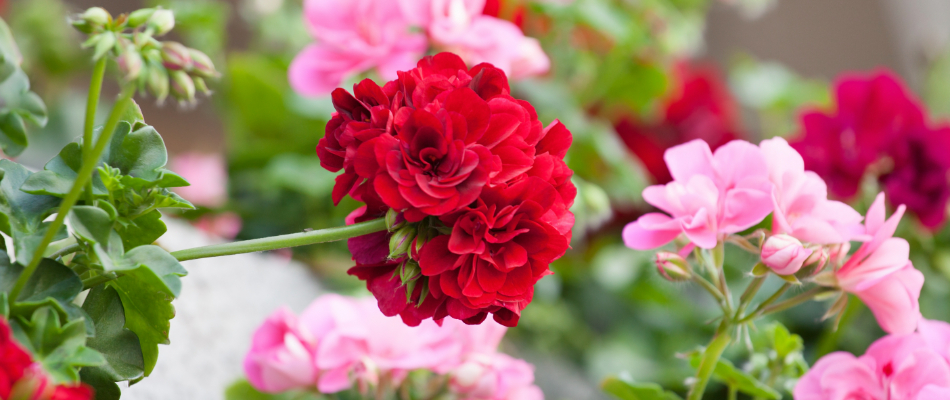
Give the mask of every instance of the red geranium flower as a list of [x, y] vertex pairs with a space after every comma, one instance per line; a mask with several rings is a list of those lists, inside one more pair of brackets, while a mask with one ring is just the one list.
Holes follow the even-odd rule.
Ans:
[[450, 235], [439, 236], [427, 242], [422, 249], [419, 260], [423, 275], [429, 277], [429, 291], [434, 298], [446, 298], [447, 302], [444, 313], [469, 323], [480, 323], [489, 312], [494, 314], [494, 320], [508, 326], [515, 326], [522, 310], [532, 300], [534, 284], [542, 277], [550, 273], [549, 264], [568, 249], [568, 239], [554, 227], [556, 221], [549, 212], [555, 206], [558, 195], [553, 186], [538, 178], [533, 177], [508, 186], [503, 184], [485, 189], [476, 204], [441, 218], [442, 223], [453, 227]]
[[641, 161], [656, 183], [661, 184], [668, 183], [672, 178], [663, 159], [663, 155], [666, 149], [695, 139], [701, 139], [707, 142], [713, 150], [730, 141], [742, 137], [738, 132], [738, 118], [737, 107], [728, 89], [722, 82], [717, 71], [711, 67], [696, 67], [683, 63], [676, 68], [674, 77], [678, 83], [677, 88], [665, 101], [662, 118], [658, 123], [648, 123], [625, 117], [615, 124], [615, 130], [630, 150]]
[[88, 386], [82, 383], [64, 384], [52, 387], [50, 378], [45, 373], [40, 365], [34, 362], [31, 355], [17, 343], [13, 337], [7, 320], [0, 318], [0, 399], [9, 399], [12, 391], [20, 396], [24, 394], [31, 394], [31, 399], [40, 400], [92, 400], [95, 392]]
[[4, 399], [9, 398], [11, 389], [16, 382], [22, 378], [26, 370], [32, 363], [32, 357], [13, 339], [11, 330], [6, 320], [0, 318], [0, 399]]
[[938, 129], [920, 129], [910, 133], [890, 146], [888, 152], [894, 164], [893, 169], [880, 177], [880, 183], [893, 204], [903, 204], [914, 213], [925, 227], [936, 230], [946, 219], [948, 201], [950, 201], [950, 182], [948, 176], [950, 172], [950, 127], [943, 127]]

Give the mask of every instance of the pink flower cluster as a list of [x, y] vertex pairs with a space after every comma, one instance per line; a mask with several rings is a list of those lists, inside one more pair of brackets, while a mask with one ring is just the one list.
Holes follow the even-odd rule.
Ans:
[[837, 352], [824, 356], [799, 381], [794, 390], [794, 399], [800, 400], [864, 399], [869, 400], [929, 400], [950, 398], [950, 324], [940, 321], [921, 320], [917, 332], [903, 335], [888, 335], [871, 345], [863, 356], [857, 357], [849, 353]]
[[903, 85], [898, 78], [885, 70], [867, 75], [846, 75], [839, 78], [835, 85], [835, 97], [836, 109], [832, 111], [816, 110], [806, 111], [801, 118], [801, 132], [792, 145], [804, 156], [805, 166], [825, 179], [834, 195], [847, 199], [855, 196], [865, 175], [870, 173], [877, 179], [885, 193], [898, 204], [905, 204], [919, 219], [922, 224], [931, 229], [938, 229], [946, 219], [948, 202], [950, 202], [950, 181], [946, 178], [950, 170], [950, 128], [946, 125], [935, 126], [929, 122], [925, 111], [920, 102]]
[[[828, 199], [826, 183], [816, 174], [805, 170], [803, 159], [783, 138], [764, 140], [759, 146], [743, 141], [732, 141], [712, 152], [704, 141], [696, 140], [668, 149], [664, 157], [673, 178], [671, 183], [647, 187], [643, 193], [644, 200], [667, 213], [650, 213], [627, 225], [623, 233], [624, 242], [631, 248], [644, 250], [659, 247], [682, 235], [697, 247], [709, 249], [724, 241], [727, 235], [743, 231], [761, 222], [767, 215], [772, 214], [772, 234], [761, 248], [762, 261], [776, 273], [782, 275], [796, 274], [804, 265], [816, 265], [815, 275], [828, 265], [832, 267], [833, 282], [822, 282], [858, 296], [873, 312], [884, 330], [890, 333], [909, 333], [914, 331], [919, 314], [918, 300], [924, 277], [909, 261], [909, 246], [906, 240], [892, 237], [906, 207], [900, 206], [891, 218], [885, 219], [884, 193], [880, 194], [869, 210], [863, 225], [861, 215], [846, 204]], [[847, 257], [850, 240], [865, 241], [855, 253]]]
[[244, 361], [244, 368], [251, 385], [264, 392], [276, 393], [294, 389], [315, 389], [322, 393], [334, 393], [355, 388], [363, 391], [386, 382], [397, 387], [411, 370], [424, 369], [449, 377], [451, 390], [463, 400], [543, 400], [543, 395], [534, 384], [533, 367], [527, 363], [497, 352], [497, 348], [507, 328], [490, 320], [480, 325], [466, 325], [460, 321], [448, 319], [441, 326], [430, 320], [424, 321], [417, 327], [406, 326], [399, 318], [387, 317], [380, 312], [373, 298], [357, 299], [332, 294], [319, 297], [299, 317], [285, 307], [274, 312], [254, 334], [251, 348]]
[[486, 62], [495, 65], [512, 78], [516, 78], [544, 73], [549, 69], [550, 62], [537, 40], [525, 36], [519, 27], [508, 21], [485, 14], [486, 0], [304, 0], [305, 19], [311, 33], [317, 42], [305, 48], [295, 59], [289, 69], [290, 83], [295, 90], [305, 95], [327, 95], [349, 77], [373, 69], [385, 80], [396, 79], [396, 72], [411, 69], [430, 47], [440, 51], [448, 51], [458, 54], [470, 65]]

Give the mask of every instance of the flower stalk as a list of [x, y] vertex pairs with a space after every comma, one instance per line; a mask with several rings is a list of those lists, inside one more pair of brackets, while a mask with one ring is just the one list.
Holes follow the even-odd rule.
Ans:
[[689, 392], [687, 400], [701, 400], [703, 396], [705, 389], [722, 355], [732, 340], [728, 322], [724, 320], [715, 336], [705, 350], [696, 376], [697, 380]]

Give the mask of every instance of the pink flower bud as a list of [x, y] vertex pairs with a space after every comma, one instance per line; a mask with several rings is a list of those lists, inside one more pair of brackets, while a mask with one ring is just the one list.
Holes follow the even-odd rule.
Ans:
[[203, 78], [213, 78], [219, 76], [219, 74], [216, 70], [209, 56], [198, 50], [188, 48], [188, 54], [192, 62], [192, 66], [193, 70], [191, 72]]
[[188, 70], [192, 68], [193, 64], [191, 56], [190, 49], [180, 43], [174, 42], [164, 42], [162, 45], [161, 54], [164, 66], [171, 70]]
[[666, 279], [670, 281], [682, 281], [689, 280], [692, 275], [690, 266], [683, 257], [675, 253], [662, 251], [656, 253], [656, 265], [661, 275]]
[[772, 236], [766, 240], [761, 252], [761, 256], [763, 263], [779, 275], [790, 275], [795, 273], [802, 267], [813, 251], [805, 248], [799, 240], [791, 236], [784, 234], [781, 234]]

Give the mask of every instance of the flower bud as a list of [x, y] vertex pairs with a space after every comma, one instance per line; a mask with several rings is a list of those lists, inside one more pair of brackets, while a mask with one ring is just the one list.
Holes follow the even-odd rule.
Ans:
[[196, 88], [196, 91], [201, 93], [207, 96], [210, 96], [211, 92], [208, 87], [204, 79], [199, 77], [192, 77]]
[[165, 99], [169, 94], [169, 76], [165, 69], [159, 65], [153, 65], [149, 69], [146, 84], [149, 90], [156, 98], [159, 103], [163, 103]]
[[847, 258], [851, 247], [850, 243], [846, 242], [832, 246], [829, 249], [828, 259], [833, 267], [835, 267], [843, 265]]
[[171, 85], [170, 84], [171, 93], [175, 98], [182, 102], [193, 102], [195, 99], [196, 90], [193, 79], [184, 71], [170, 71], [169, 73]]
[[213, 63], [210, 58], [204, 53], [198, 50], [189, 48], [188, 50], [188, 54], [192, 63], [191, 72], [195, 75], [205, 78], [213, 78], [219, 75], [215, 68]]
[[101, 29], [107, 24], [111, 22], [112, 18], [110, 14], [104, 9], [100, 7], [93, 7], [86, 10], [80, 17], [85, 22], [95, 29]]
[[170, 70], [190, 70], [192, 67], [192, 61], [189, 50], [186, 46], [176, 42], [164, 42], [162, 45], [161, 54], [164, 66]]
[[812, 246], [808, 248], [813, 253], [803, 262], [803, 268], [796, 273], [799, 278], [803, 278], [812, 276], [820, 272], [825, 266], [828, 260], [828, 252], [820, 246]]
[[416, 227], [409, 225], [407, 225], [394, 232], [390, 239], [389, 246], [390, 251], [389, 258], [392, 259], [397, 259], [403, 257], [407, 252], [409, 250], [416, 235]]
[[681, 256], [675, 253], [662, 251], [656, 253], [656, 258], [655, 262], [660, 273], [664, 278], [670, 281], [683, 281], [691, 279], [692, 275], [691, 268], [685, 259]]
[[421, 275], [421, 269], [417, 261], [409, 260], [402, 264], [399, 272], [402, 283], [405, 284], [411, 281], [417, 280]]
[[167, 33], [173, 29], [175, 25], [175, 18], [173, 13], [171, 10], [161, 9], [157, 9], [151, 14], [146, 23], [148, 28], [152, 30], [155, 36], [161, 36]]
[[155, 12], [157, 10], [153, 8], [146, 8], [144, 9], [136, 10], [129, 14], [127, 22], [130, 28], [136, 28], [147, 22]]
[[117, 41], [115, 34], [112, 32], [103, 32], [91, 36], [87, 41], [83, 43], [82, 47], [85, 48], [93, 47], [94, 49], [93, 59], [97, 60], [113, 49]]
[[399, 229], [402, 225], [397, 225], [397, 221], [399, 214], [395, 209], [390, 208], [387, 212], [385, 216], [385, 222], [387, 229], [391, 232]]
[[143, 66], [143, 62], [142, 58], [134, 46], [129, 46], [120, 55], [117, 60], [117, 63], [120, 70], [126, 81], [132, 81], [137, 80], [141, 73]]
[[784, 234], [770, 236], [766, 241], [761, 252], [762, 262], [778, 275], [791, 275], [798, 271], [804, 264], [805, 260], [809, 258], [813, 251], [805, 248], [799, 240], [791, 236]]

